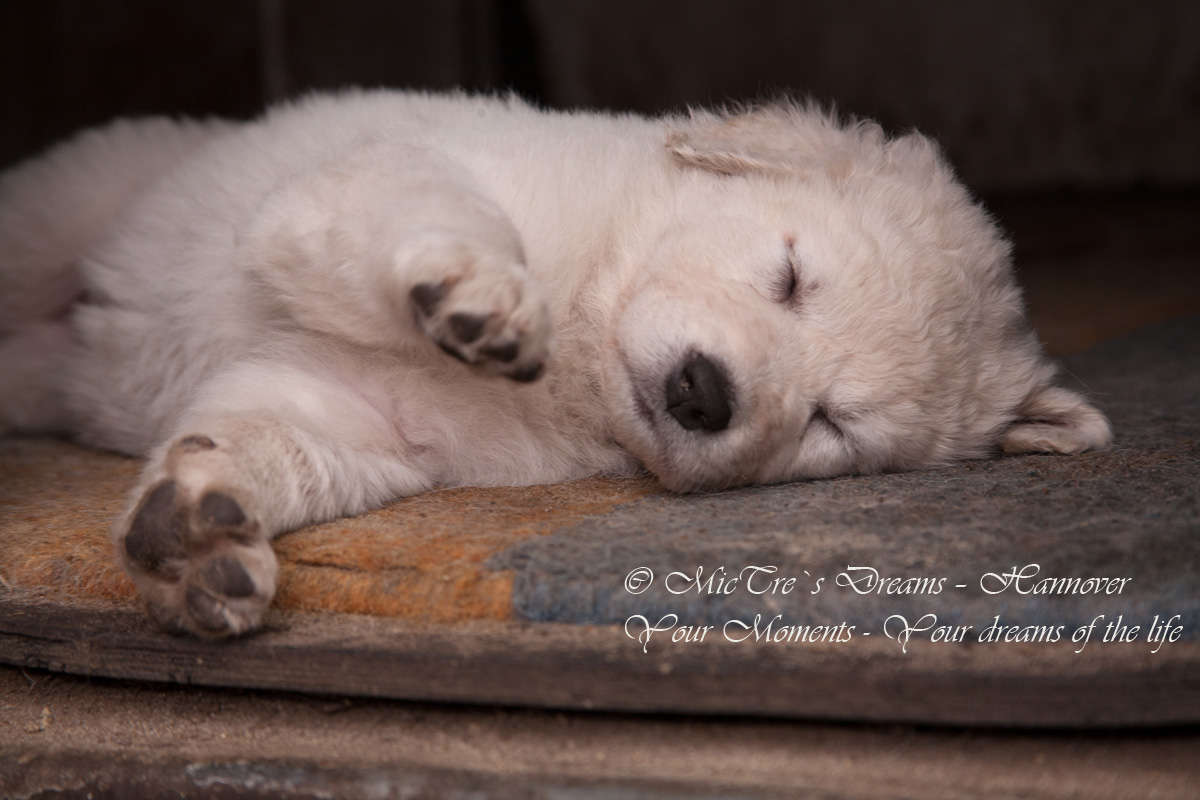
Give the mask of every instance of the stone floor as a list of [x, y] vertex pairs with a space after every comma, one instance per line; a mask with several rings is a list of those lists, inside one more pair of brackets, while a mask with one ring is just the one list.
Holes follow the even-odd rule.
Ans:
[[0, 668], [0, 795], [9, 798], [364, 798], [689, 798], [1089, 798], [1195, 798], [1200, 737], [1194, 731], [1023, 732], [669, 716], [637, 716], [426, 704], [92, 680], [48, 672]]

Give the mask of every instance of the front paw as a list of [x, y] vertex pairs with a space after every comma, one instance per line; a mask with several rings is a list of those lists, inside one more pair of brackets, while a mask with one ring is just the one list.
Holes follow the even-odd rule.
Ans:
[[542, 374], [550, 352], [552, 328], [548, 306], [542, 289], [522, 265], [484, 252], [477, 244], [448, 239], [426, 241], [419, 251], [418, 277], [412, 284], [408, 299], [420, 328], [443, 351], [486, 372], [501, 375], [517, 381], [533, 381]]
[[150, 616], [162, 627], [173, 633], [191, 633], [207, 637], [226, 637], [256, 629], [274, 594], [278, 570], [277, 561], [246, 497], [239, 499], [237, 491], [212, 480], [212, 467], [220, 462], [215, 443], [206, 436], [186, 436], [173, 446], [166, 461], [166, 474], [148, 483], [130, 513], [117, 525], [115, 542], [119, 559], [137, 586]]

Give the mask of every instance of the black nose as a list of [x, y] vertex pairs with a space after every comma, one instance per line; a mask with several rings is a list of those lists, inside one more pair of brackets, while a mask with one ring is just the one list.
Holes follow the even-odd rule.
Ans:
[[687, 430], [702, 430], [710, 433], [725, 430], [732, 416], [730, 383], [722, 370], [702, 354], [695, 354], [686, 358], [669, 376], [665, 394], [667, 411]]

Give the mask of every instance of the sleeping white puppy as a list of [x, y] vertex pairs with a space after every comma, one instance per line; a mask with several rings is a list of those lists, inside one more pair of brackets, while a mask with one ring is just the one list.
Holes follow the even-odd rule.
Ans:
[[149, 456], [142, 478], [114, 529], [116, 550], [155, 619], [169, 630], [221, 637], [254, 629], [273, 596], [278, 570], [270, 538], [300, 525], [359, 512], [437, 486], [539, 483], [649, 468], [669, 489], [684, 491], [941, 465], [1002, 450], [1076, 452], [1109, 442], [1107, 420], [1078, 396], [1050, 384], [1054, 371], [1025, 322], [1006, 241], [953, 175], [934, 144], [917, 133], [888, 139], [874, 123], [845, 124], [806, 106], [781, 104], [742, 111], [659, 118], [540, 111], [514, 99], [354, 91], [287, 104], [248, 124], [126, 120], [80, 136], [0, 178], [0, 428], [65, 432], [95, 446]]

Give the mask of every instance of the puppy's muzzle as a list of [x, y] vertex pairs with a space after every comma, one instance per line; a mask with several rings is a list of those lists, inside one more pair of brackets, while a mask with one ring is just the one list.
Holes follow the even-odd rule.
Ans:
[[686, 357], [667, 378], [665, 397], [667, 411], [685, 430], [715, 433], [723, 430], [728, 426], [732, 413], [732, 393], [730, 383], [724, 371], [702, 353], [693, 353]]

